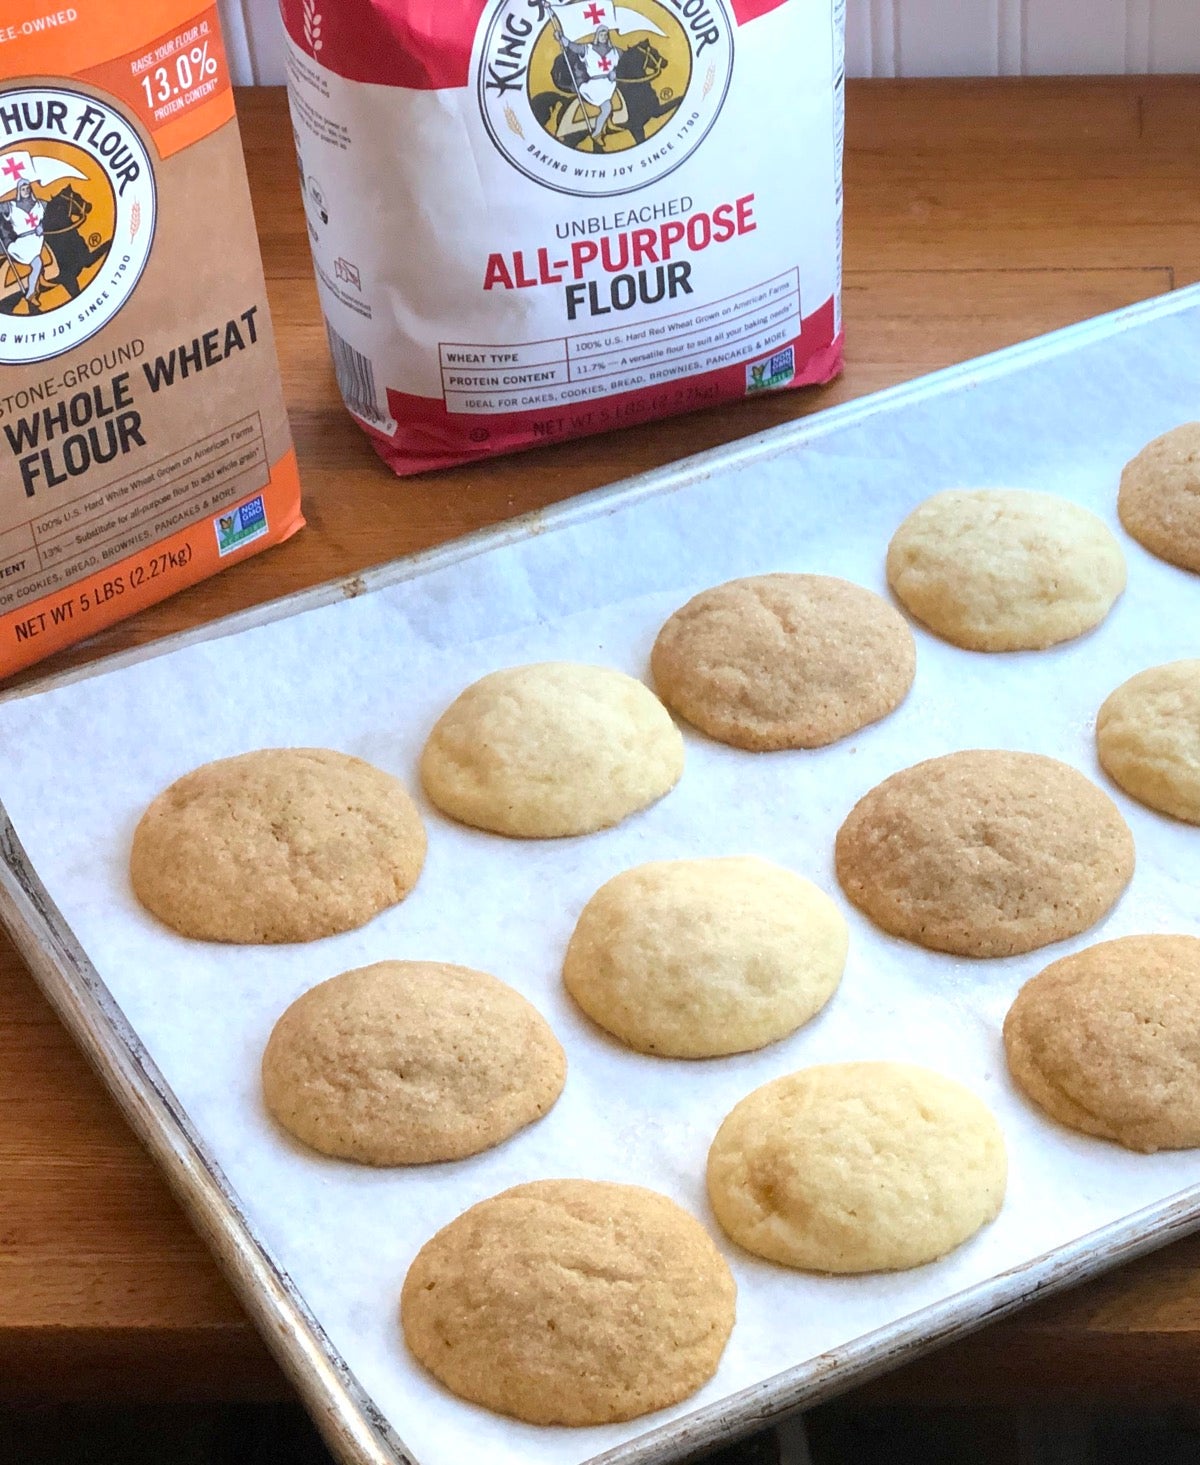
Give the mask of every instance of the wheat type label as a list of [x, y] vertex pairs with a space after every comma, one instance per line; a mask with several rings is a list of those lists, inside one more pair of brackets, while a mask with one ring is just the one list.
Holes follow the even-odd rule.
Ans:
[[622, 426], [762, 392], [826, 381], [840, 369], [841, 184], [845, 0], [443, 0], [281, 0], [287, 43], [290, 100], [310, 242], [337, 380], [346, 405], [396, 472], [408, 473]]
[[298, 485], [217, 10], [190, 0], [151, 0], [122, 8], [88, 0], [57, 10], [23, 0], [0, 20], [0, 676], [6, 675], [293, 533], [301, 524]]

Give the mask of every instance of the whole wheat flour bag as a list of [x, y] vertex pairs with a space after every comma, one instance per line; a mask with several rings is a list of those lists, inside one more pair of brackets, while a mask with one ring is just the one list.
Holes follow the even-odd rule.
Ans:
[[0, 6], [0, 677], [20, 668], [293, 533], [302, 523], [295, 461], [282, 397], [262, 270], [216, 6], [193, 0], [79, 0], [56, 10], [53, 0], [5, 0]]
[[826, 381], [841, 367], [840, 287], [844, 0], [281, 0], [287, 38], [291, 107], [319, 292], [342, 396], [388, 464], [409, 473], [622, 426], [779, 388]]

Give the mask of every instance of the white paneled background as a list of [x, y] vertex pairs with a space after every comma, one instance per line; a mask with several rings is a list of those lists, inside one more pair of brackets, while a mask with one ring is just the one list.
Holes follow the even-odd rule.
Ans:
[[[1104, 74], [1200, 71], [1200, 0], [847, 0], [847, 66], [852, 76], [1006, 75], [1084, 73]], [[221, 0], [227, 44], [238, 82], [282, 83], [284, 74], [276, 0]]]

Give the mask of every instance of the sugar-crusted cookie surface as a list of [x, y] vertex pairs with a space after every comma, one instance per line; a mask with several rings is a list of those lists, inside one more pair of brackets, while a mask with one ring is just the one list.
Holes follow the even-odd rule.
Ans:
[[436, 1234], [418, 1253], [402, 1286], [401, 1319], [408, 1348], [444, 1385], [464, 1399], [535, 1424], [588, 1425], [631, 1419], [685, 1399], [713, 1376], [733, 1325], [736, 1289], [728, 1266], [701, 1224], [665, 1196], [639, 1187], [584, 1180], [543, 1180], [515, 1187], [472, 1207]]
[[1081, 933], [1100, 919], [1117, 900], [1133, 873], [1133, 837], [1112, 800], [1077, 770], [1046, 756], [1020, 752], [973, 750], [928, 760], [896, 773], [871, 790], [856, 804], [838, 831], [835, 853], [838, 878], [850, 900], [887, 932], [936, 950], [977, 957], [1009, 956]]
[[1200, 1146], [1200, 940], [1192, 936], [1129, 936], [1093, 946], [1054, 962], [1022, 987], [1007, 1016], [1003, 1033], [1009, 1069], [1018, 1086], [1054, 1119], [1071, 1128], [1144, 1152]]
[[459, 1159], [496, 1145], [547, 1112], [562, 1091], [566, 1065], [562, 1048], [538, 1011], [510, 986], [480, 971], [436, 962], [390, 961], [346, 972], [307, 991], [284, 1012], [273, 1029], [261, 1065], [266, 1106], [283, 1127], [305, 1143], [326, 1154], [382, 1167]]
[[428, 795], [442, 811], [466, 824], [503, 834], [526, 837], [554, 837], [589, 833], [615, 824], [665, 795], [683, 774], [683, 738], [663, 706], [643, 683], [610, 668], [558, 662], [514, 667], [491, 673], [467, 688], [437, 721], [421, 757], [421, 777]]
[[636, 1050], [673, 1057], [706, 1057], [758, 1048], [796, 1030], [824, 1006], [840, 981], [847, 950], [847, 924], [832, 900], [809, 881], [757, 857], [654, 861], [621, 873], [601, 887], [584, 908], [568, 946], [562, 974], [568, 991], [592, 1019]]
[[1126, 465], [1121, 478], [1118, 499], [1118, 515], [1127, 532], [1160, 559], [1200, 574], [1200, 423], [1187, 423], [1154, 439]]
[[751, 750], [818, 747], [834, 742], [886, 716], [904, 699], [914, 679], [916, 646], [906, 622], [888, 603], [864, 588], [841, 579], [818, 575], [777, 573], [739, 579], [701, 592], [666, 620], [651, 654], [655, 684], [668, 706], [714, 739]]
[[1163, 664], [1135, 675], [1115, 690], [1100, 707], [1096, 728], [1098, 756], [1104, 769], [1126, 792], [1147, 806], [1194, 824], [1200, 824], [1200, 658]]
[[1103, 620], [1127, 583], [1124, 557], [1116, 538], [1097, 516], [1070, 501], [1044, 493], [1012, 489], [945, 490], [924, 501], [900, 524], [887, 550], [887, 580], [901, 603], [932, 632], [961, 647], [983, 651], [1039, 650], [1083, 634]]
[[909, 1268], [933, 1261], [959, 1246], [999, 1213], [1006, 1188], [1007, 1162], [1003, 1135], [988, 1108], [970, 1091], [940, 1074], [907, 1064], [859, 1062], [813, 1067], [772, 1081], [746, 1096], [723, 1121], [709, 1152], [707, 1179], [710, 1202], [724, 1231], [747, 1250], [784, 1265], [817, 1272], [852, 1273]]
[[399, 780], [360, 759], [326, 749], [287, 748], [260, 750], [201, 766], [175, 782], [152, 802], [135, 830], [130, 861], [132, 885], [141, 904], [178, 933], [203, 940], [260, 944], [307, 941], [355, 928], [406, 896], [417, 880], [426, 854], [426, 834], [415, 806]]

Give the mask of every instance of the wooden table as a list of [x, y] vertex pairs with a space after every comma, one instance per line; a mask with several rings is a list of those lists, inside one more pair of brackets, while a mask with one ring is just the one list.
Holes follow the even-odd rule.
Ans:
[[[303, 475], [308, 529], [286, 545], [241, 564], [36, 669], [57, 671], [442, 541], [471, 529], [831, 404], [1200, 278], [1200, 78], [1196, 79], [855, 83], [848, 98], [845, 278], [846, 376], [825, 390], [758, 397], [741, 405], [405, 482], [383, 469], [337, 401], [312, 280], [283, 93], [245, 92], [239, 105], [288, 399]], [[244, 1398], [286, 1394], [287, 1387], [157, 1174], [68, 1040], [8, 943], [0, 934], [0, 1400]], [[1200, 1236], [1026, 1312], [904, 1369], [870, 1390], [871, 1397], [946, 1403], [1194, 1401], [1200, 1380]]]

